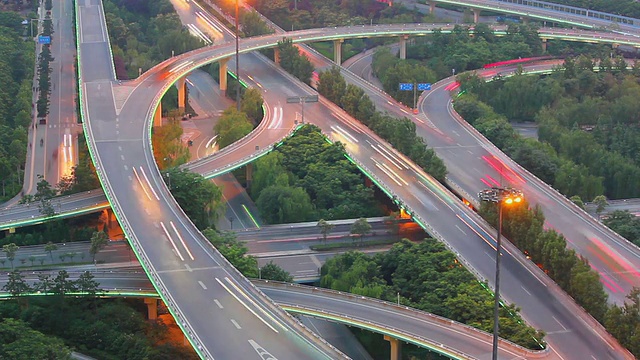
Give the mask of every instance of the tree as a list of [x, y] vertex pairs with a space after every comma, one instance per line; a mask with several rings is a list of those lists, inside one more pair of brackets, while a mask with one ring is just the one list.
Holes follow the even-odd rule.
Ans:
[[330, 223], [323, 219], [320, 219], [317, 224], [317, 227], [320, 227], [320, 230], [323, 237], [323, 242], [326, 243], [327, 237], [328, 235], [331, 231], [334, 226], [334, 225]]
[[53, 263], [53, 261], [52, 252], [57, 250], [58, 248], [58, 246], [50, 241], [44, 246], [44, 250], [49, 253], [51, 259], [51, 263]]
[[11, 243], [9, 244], [5, 244], [2, 249], [5, 254], [7, 259], [10, 261], [13, 270], [13, 262], [15, 258], [16, 253], [19, 248], [15, 243]]
[[360, 218], [357, 220], [352, 224], [350, 233], [359, 237], [361, 243], [362, 243], [364, 236], [368, 234], [371, 230], [371, 226], [368, 222], [366, 218]]
[[38, 204], [41, 214], [47, 217], [51, 217], [55, 215], [55, 210], [51, 204], [51, 200], [56, 194], [56, 192], [46, 180], [45, 180], [43, 175], [38, 174], [37, 192], [34, 196], [34, 200], [40, 202]]
[[219, 232], [213, 229], [209, 228], [203, 231], [203, 234], [222, 255], [237, 269], [245, 276], [254, 278], [258, 276], [258, 268], [257, 261], [253, 256], [247, 255], [248, 250], [246, 246], [237, 240], [234, 232]]
[[17, 297], [29, 293], [33, 290], [26, 282], [20, 271], [15, 270], [10, 272], [8, 276], [8, 282], [4, 285], [2, 289], [10, 293], [13, 297]]
[[608, 205], [607, 198], [603, 195], [598, 195], [593, 199], [593, 203], [597, 206], [596, 211], [596, 212], [599, 216], [605, 209]]
[[69, 273], [65, 270], [60, 270], [56, 276], [53, 280], [53, 282], [51, 290], [53, 294], [60, 295], [62, 298], [67, 293], [76, 291], [77, 289], [73, 281], [69, 280]]
[[233, 143], [250, 133], [253, 129], [253, 127], [245, 113], [237, 111], [235, 106], [231, 106], [225, 110], [214, 127], [215, 132], [218, 134], [218, 144], [221, 149]]
[[185, 169], [171, 168], [165, 172], [171, 183], [171, 192], [173, 196], [183, 210], [199, 229], [205, 229], [213, 224], [219, 216], [224, 205], [221, 189], [214, 183], [206, 179], [200, 175], [189, 171]]
[[32, 267], [33, 265], [34, 267], [34, 263], [37, 258], [35, 257], [37, 256], [32, 255], [31, 256], [30, 255], [28, 259], [30, 262]]
[[314, 215], [314, 210], [309, 196], [302, 187], [294, 187], [274, 185], [264, 189], [256, 201], [256, 204], [265, 221], [272, 224], [296, 222], [308, 221], [312, 219]]
[[59, 360], [71, 360], [71, 352], [69, 348], [65, 346], [63, 341], [55, 337], [41, 333], [32, 329], [24, 321], [9, 318], [5, 318], [0, 324], [0, 358], [7, 359], [36, 359]]
[[260, 269], [260, 275], [259, 273], [261, 279], [278, 281], [287, 282], [293, 282], [293, 277], [290, 273], [286, 271], [276, 264], [271, 261]]
[[241, 106], [241, 111], [245, 113], [247, 117], [254, 125], [259, 123], [263, 118], [263, 100], [261, 92], [257, 88], [250, 87], [244, 92], [242, 101]]
[[94, 280], [94, 276], [88, 271], [84, 271], [75, 282], [75, 285], [79, 291], [90, 296], [94, 296], [98, 290], [100, 284]]
[[95, 264], [95, 258], [98, 252], [102, 250], [106, 246], [108, 242], [108, 238], [107, 234], [101, 231], [95, 231], [92, 235], [90, 242], [90, 246], [89, 253], [92, 257], [92, 260]]
[[38, 276], [38, 280], [39, 281], [34, 284], [34, 290], [36, 290], [41, 293], [46, 294], [52, 289], [53, 285], [53, 280], [52, 280], [50, 275], [43, 274], [39, 274]]

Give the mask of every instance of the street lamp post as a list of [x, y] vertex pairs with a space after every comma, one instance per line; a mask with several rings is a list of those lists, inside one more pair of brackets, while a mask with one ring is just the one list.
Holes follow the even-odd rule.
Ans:
[[503, 204], [509, 205], [521, 203], [524, 197], [522, 191], [511, 188], [501, 188], [495, 187], [483, 190], [477, 194], [481, 201], [487, 201], [497, 203], [498, 219], [498, 224], [496, 246], [496, 267], [495, 274], [494, 307], [493, 341], [492, 346], [492, 360], [497, 360], [498, 356], [499, 323], [500, 291], [499, 287], [500, 285], [501, 238], [503, 211]]
[[235, 49], [236, 71], [237, 82], [236, 93], [236, 101], [237, 109], [239, 112], [241, 108], [240, 89], [240, 85], [239, 62], [239, 1], [241, 0], [236, 0], [235, 3]]

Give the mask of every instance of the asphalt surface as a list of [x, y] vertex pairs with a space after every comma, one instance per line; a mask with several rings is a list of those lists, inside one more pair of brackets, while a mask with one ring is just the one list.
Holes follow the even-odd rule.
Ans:
[[121, 85], [115, 80], [101, 4], [94, 0], [78, 1], [78, 38], [85, 131], [96, 167], [110, 201], [130, 242], [183, 331], [201, 357], [226, 359], [271, 356], [277, 358], [317, 359], [342, 357], [340, 353], [303, 328], [244, 279], [204, 238], [177, 205], [168, 192], [152, 157], [149, 147], [149, 108], [140, 104], [151, 104], [165, 81], [152, 75]]

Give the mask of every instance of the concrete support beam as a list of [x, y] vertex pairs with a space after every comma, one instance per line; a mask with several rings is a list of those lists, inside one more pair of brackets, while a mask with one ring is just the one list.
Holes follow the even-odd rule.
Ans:
[[162, 126], [162, 106], [160, 101], [157, 106], [156, 111], [154, 115], [154, 120], [153, 125], [154, 127], [158, 127]]
[[280, 63], [280, 52], [278, 48], [274, 48], [274, 61], [278, 66]]
[[524, 16], [521, 16], [520, 18], [524, 25], [525, 23], [525, 25], [529, 24], [529, 18]]
[[155, 298], [145, 298], [144, 301], [147, 306], [148, 312], [148, 320], [155, 320], [157, 319], [158, 311], [157, 312], [158, 304], [158, 300]]
[[547, 50], [547, 40], [548, 39], [544, 38], [540, 40], [542, 40], [542, 49], [545, 54]]
[[186, 101], [186, 75], [182, 77], [176, 82], [176, 86], [178, 90], [178, 107], [182, 114], [183, 113], [184, 113]]
[[613, 43], [612, 45], [612, 49], [616, 50], [614, 49], [616, 49], [621, 45], [617, 43]]
[[479, 23], [480, 10], [478, 9], [471, 9], [473, 13], [474, 23]]
[[429, 12], [430, 14], [434, 14], [436, 5], [435, 6], [435, 2], [429, 2]]
[[408, 35], [404, 35], [400, 36], [400, 45], [399, 58], [404, 60], [405, 58], [406, 60], [406, 43], [409, 37]]
[[334, 52], [334, 61], [337, 65], [341, 65], [341, 53], [342, 55], [341, 49], [341, 45], [344, 41], [344, 39], [333, 40]]
[[390, 360], [401, 360], [402, 358], [402, 345], [400, 341], [387, 335], [384, 335], [384, 340], [389, 341], [390, 343], [391, 349], [390, 356]]
[[247, 187], [251, 187], [250, 186], [252, 182], [252, 178], [253, 168], [252, 163], [250, 163], [246, 165], [246, 179]]
[[227, 89], [227, 64], [229, 60], [229, 58], [224, 58], [220, 60], [219, 61], [219, 79], [220, 91], [225, 92]]

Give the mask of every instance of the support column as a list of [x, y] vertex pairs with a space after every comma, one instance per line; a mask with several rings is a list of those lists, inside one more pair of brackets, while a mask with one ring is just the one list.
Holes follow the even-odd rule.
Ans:
[[390, 343], [391, 349], [390, 356], [390, 360], [401, 360], [402, 358], [401, 353], [402, 355], [402, 345], [399, 340], [394, 338], [387, 335], [384, 335], [384, 340], [389, 341]]
[[520, 18], [524, 25], [525, 23], [525, 25], [529, 24], [529, 18], [527, 17], [521, 16]]
[[145, 298], [144, 301], [147, 306], [148, 312], [148, 320], [156, 320], [157, 318], [158, 310], [157, 312], [158, 304], [158, 300], [154, 298]]
[[246, 180], [247, 188], [251, 187], [252, 179], [253, 168], [252, 163], [250, 163], [246, 165]]
[[474, 18], [474, 23], [479, 23], [480, 10], [478, 9], [472, 9], [473, 14]]
[[547, 49], [547, 40], [548, 39], [544, 38], [542, 40], [542, 47], [543, 53], [546, 53]]
[[184, 76], [178, 79], [176, 83], [176, 84], [178, 91], [178, 107], [182, 114], [185, 110], [186, 98], [186, 75], [184, 75]]
[[435, 2], [430, 2], [429, 5], [429, 12], [430, 14], [434, 14], [435, 9], [436, 5], [435, 7]]
[[220, 91], [222, 92], [226, 92], [227, 88], [227, 64], [229, 60], [229, 58], [224, 58], [220, 60], [219, 61], [219, 79]]
[[410, 37], [407, 35], [402, 35], [400, 38], [400, 45], [399, 58], [405, 60], [406, 58], [406, 45], [407, 39]]
[[338, 66], [341, 65], [341, 45], [344, 41], [344, 39], [338, 39], [340, 40], [335, 40], [333, 41], [334, 51], [334, 61]]
[[278, 48], [274, 48], [274, 61], [278, 66], [280, 63], [280, 52]]
[[154, 127], [158, 127], [162, 126], [162, 106], [160, 101], [157, 106], [156, 111], [154, 117], [154, 121], [153, 125]]

